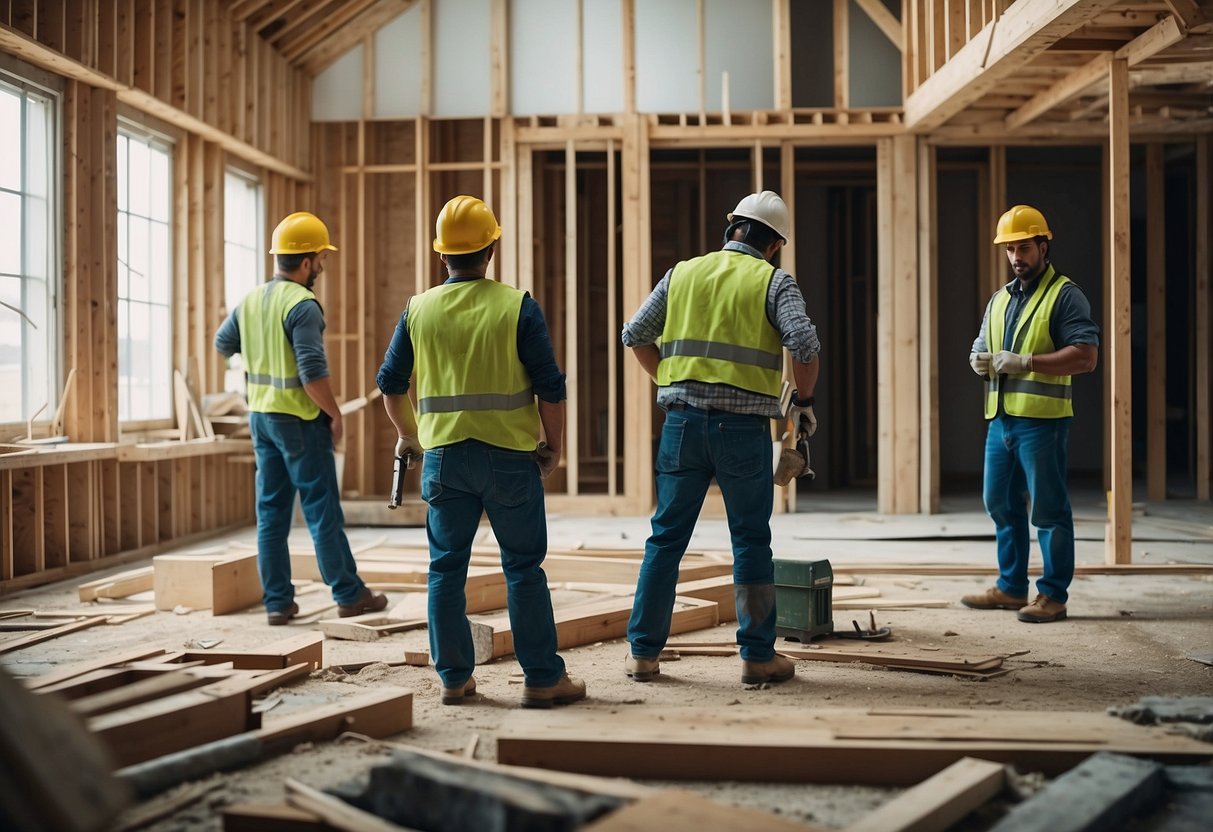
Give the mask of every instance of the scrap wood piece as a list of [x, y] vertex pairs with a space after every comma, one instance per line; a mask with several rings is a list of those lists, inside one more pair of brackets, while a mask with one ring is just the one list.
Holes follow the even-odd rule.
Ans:
[[346, 697], [332, 704], [269, 721], [253, 733], [269, 749], [290, 748], [304, 742], [316, 742], [334, 739], [343, 732], [353, 731], [375, 738], [382, 738], [409, 731], [413, 725], [413, 691], [397, 687], [379, 687], [371, 691]]
[[285, 782], [288, 803], [320, 817], [329, 825], [348, 832], [402, 832], [405, 828], [389, 822], [355, 807], [349, 803], [306, 785], [289, 777]]
[[[624, 636], [631, 612], [633, 599], [630, 597], [591, 601], [554, 610], [559, 650]], [[512, 630], [508, 616], [484, 621], [470, 621], [477, 665], [512, 654], [514, 650]], [[718, 622], [717, 603], [689, 597], [677, 597], [671, 620], [670, 634], [674, 634], [716, 626]]]
[[0, 620], [11, 618], [18, 618], [35, 614], [37, 610], [31, 609], [11, 609], [7, 610], [0, 610]]
[[153, 566], [147, 566], [124, 571], [108, 577], [86, 582], [78, 585], [78, 595], [81, 602], [95, 601], [99, 598], [121, 598], [153, 589]]
[[968, 671], [992, 670], [1002, 666], [1003, 659], [1002, 655], [973, 657], [956, 654], [923, 653], [916, 650], [912, 651], [891, 649], [889, 645], [865, 645], [842, 639], [824, 639], [815, 643], [814, 649], [776, 647], [778, 652], [792, 658], [816, 661], [847, 662], [862, 662], [884, 665], [897, 665], [911, 667], [927, 667]]
[[0, 620], [0, 632], [10, 632], [43, 631], [61, 626], [64, 622], [60, 620], [52, 621], [39, 621], [30, 616], [25, 618], [9, 619]]
[[65, 635], [102, 624], [104, 619], [94, 617], [62, 624], [49, 629], [37, 631], [26, 635], [13, 638], [0, 642], [0, 654], [6, 653], [32, 646]]
[[825, 832], [826, 827], [783, 819], [771, 813], [719, 803], [692, 792], [675, 789], [668, 789], [617, 810], [582, 827], [583, 832], [699, 832], [716, 829], [741, 830], [762, 830], [766, 832]]
[[950, 602], [946, 600], [936, 599], [917, 600], [905, 599], [901, 600], [883, 599], [865, 599], [853, 600], [845, 599], [832, 603], [832, 608], [840, 610], [891, 609], [936, 608], [942, 608], [950, 606]]
[[199, 782], [191, 783], [160, 800], [134, 806], [118, 817], [113, 832], [133, 832], [168, 817], [200, 800], [223, 785], [222, 781], [215, 780], [208, 782]]
[[165, 654], [165, 650], [161, 648], [136, 648], [131, 650], [74, 663], [38, 676], [22, 679], [23, 683], [29, 690], [41, 690], [98, 670], [135, 661]]
[[97, 616], [106, 617], [121, 617], [150, 614], [155, 611], [154, 604], [129, 604], [125, 605], [113, 604], [95, 604], [88, 607], [76, 610], [58, 609], [44, 610], [40, 609], [31, 611], [34, 616], [40, 618], [76, 618]]
[[153, 561], [153, 585], [156, 609], [172, 610], [180, 605], [195, 609], [210, 609], [215, 616], [240, 611], [259, 603], [263, 596], [257, 565], [257, 554], [190, 555], [169, 554], [154, 556]]
[[342, 619], [323, 619], [319, 621], [319, 628], [324, 637], [360, 641], [376, 641], [387, 635], [421, 628], [427, 626], [426, 618], [414, 619], [398, 619], [384, 616], [380, 613], [371, 613]]
[[323, 634], [311, 632], [294, 636], [290, 636], [265, 646], [259, 650], [244, 652], [231, 651], [227, 652], [206, 651], [200, 652], [181, 652], [180, 661], [191, 661], [200, 660], [207, 664], [214, 664], [231, 661], [236, 669], [269, 670], [283, 669], [299, 663], [306, 663], [310, 669], [318, 669], [323, 666]]
[[[726, 718], [711, 708], [686, 707], [644, 708], [622, 714], [580, 709], [509, 712], [502, 722], [497, 741], [498, 761], [509, 764], [536, 765], [570, 772], [635, 778], [913, 785], [967, 755], [1057, 775], [1100, 750], [1193, 763], [1213, 759], [1213, 746], [1190, 738], [1170, 736], [1160, 727], [1134, 725], [1099, 712], [1020, 712], [1001, 710], [957, 710], [905, 709], [892, 714], [869, 709], [811, 709], [791, 706], [748, 711], [732, 709]], [[839, 737], [844, 731], [858, 736]]]
[[970, 757], [964, 757], [866, 815], [848, 827], [845, 832], [942, 832], [996, 796], [1003, 790], [1006, 780], [1005, 767], [1001, 764]]
[[210, 684], [215, 680], [201, 674], [192, 673], [189, 668], [158, 673], [118, 687], [70, 699], [69, 706], [73, 712], [85, 717], [98, 715], [172, 694]]

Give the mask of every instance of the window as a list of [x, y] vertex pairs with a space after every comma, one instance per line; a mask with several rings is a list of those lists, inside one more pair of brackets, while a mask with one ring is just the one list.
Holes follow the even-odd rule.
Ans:
[[[240, 172], [229, 169], [225, 176], [224, 205], [224, 228], [225, 308], [230, 312], [253, 289], [263, 281], [266, 261], [263, 224], [262, 189], [258, 181]], [[225, 378], [225, 390], [235, 392], [245, 393], [244, 374], [240, 355], [236, 354], [229, 360]]]
[[171, 146], [166, 142], [124, 123], [120, 127], [117, 145], [118, 215], [118, 375], [119, 419], [127, 422], [173, 418], [171, 299], [172, 273], [171, 212], [172, 197]]
[[39, 416], [49, 419], [56, 405], [59, 370], [57, 293], [59, 222], [54, 198], [57, 173], [57, 99], [13, 76], [0, 73], [0, 390], [0, 422], [23, 422]]

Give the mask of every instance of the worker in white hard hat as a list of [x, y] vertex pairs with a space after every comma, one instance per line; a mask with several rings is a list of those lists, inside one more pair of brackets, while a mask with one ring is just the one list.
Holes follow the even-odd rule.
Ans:
[[795, 675], [792, 663], [774, 652], [776, 615], [770, 520], [773, 506], [771, 420], [784, 417], [780, 404], [784, 348], [791, 353], [795, 385], [790, 416], [808, 435], [816, 430], [813, 393], [819, 375], [819, 340], [796, 279], [773, 263], [790, 236], [789, 209], [776, 193], [767, 190], [744, 197], [729, 215], [722, 249], [677, 264], [668, 271], [623, 330], [622, 340], [658, 385], [657, 402], [666, 412], [656, 462], [657, 505], [644, 555], [628, 629], [629, 650], [624, 671], [635, 681], [648, 681], [660, 672], [659, 656], [669, 634], [679, 563], [690, 540], [711, 480], [715, 477], [723, 496], [733, 542], [735, 592], [743, 684], [786, 681]]
[[250, 292], [223, 323], [215, 335], [215, 347], [226, 356], [241, 353], [246, 373], [250, 426], [256, 463], [258, 566], [269, 625], [286, 625], [300, 610], [294, 599], [288, 540], [297, 492], [313, 542], [320, 572], [338, 606], [338, 616], [347, 617], [385, 609], [387, 596], [372, 591], [359, 577], [345, 531], [333, 447], [342, 440], [343, 420], [331, 387], [323, 340], [324, 316], [312, 290], [330, 251], [336, 251], [324, 222], [310, 212], [295, 212], [283, 219], [273, 232], [270, 254], [275, 256], [274, 278]]
[[[993, 244], [1004, 247], [1014, 278], [991, 297], [969, 358], [973, 371], [985, 381], [985, 417], [989, 423], [985, 448], [983, 498], [987, 512], [995, 523], [999, 576], [994, 586], [961, 599], [971, 609], [1016, 609], [1018, 620], [1028, 623], [1048, 623], [1066, 619], [1068, 590], [1074, 574], [1075, 548], [1073, 520], [1066, 480], [1068, 435], [1073, 416], [1072, 376], [1093, 371], [1097, 365], [1099, 329], [1091, 317], [1090, 303], [1076, 284], [1055, 269], [1049, 257], [1053, 235], [1041, 211], [1027, 205], [1015, 205], [999, 219]], [[1029, 523], [1036, 527], [1044, 566], [1034, 601], [1028, 603]]]

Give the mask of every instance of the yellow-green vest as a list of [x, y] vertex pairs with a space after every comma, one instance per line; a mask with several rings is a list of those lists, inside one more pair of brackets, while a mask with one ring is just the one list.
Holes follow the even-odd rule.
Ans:
[[[1072, 416], [1072, 377], [1035, 372], [1021, 374], [993, 376], [986, 386], [985, 419], [993, 419], [997, 414], [1000, 393], [1003, 400], [1003, 409], [1008, 415], [1038, 418], [1059, 418]], [[1036, 355], [1054, 352], [1056, 348], [1050, 335], [1049, 328], [1052, 313], [1063, 287], [1072, 281], [1055, 271], [1051, 264], [1040, 278], [1040, 283], [1021, 311], [1015, 329], [1012, 351]], [[1011, 293], [1001, 288], [991, 299], [987, 318], [988, 330], [985, 339], [989, 350], [997, 352], [1003, 349], [1007, 311]]]
[[249, 293], [240, 304], [238, 315], [242, 355], [247, 375], [247, 393], [249, 410], [261, 413], [285, 413], [309, 420], [316, 419], [321, 411], [305, 390], [299, 376], [293, 347], [286, 336], [284, 327], [287, 316], [297, 304], [315, 298], [314, 294], [304, 286], [288, 279], [275, 279]]
[[766, 304], [769, 286], [776, 269], [767, 262], [742, 252], [716, 251], [675, 265], [669, 284], [666, 318], [662, 335], [661, 360], [658, 366], [658, 384], [665, 387], [684, 380], [726, 384], [760, 394], [779, 397], [783, 363], [781, 335], [766, 317]]
[[518, 322], [525, 293], [486, 278], [439, 285], [409, 300], [406, 321], [414, 349], [419, 441], [424, 448], [436, 448], [471, 439], [511, 450], [532, 451], [538, 446], [539, 416], [529, 376], [517, 352]]

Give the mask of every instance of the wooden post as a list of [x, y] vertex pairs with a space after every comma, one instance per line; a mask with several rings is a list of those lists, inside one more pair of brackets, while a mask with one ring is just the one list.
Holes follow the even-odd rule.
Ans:
[[576, 153], [574, 141], [570, 138], [565, 145], [565, 253], [564, 274], [565, 296], [565, 366], [567, 395], [566, 410], [565, 452], [567, 491], [568, 495], [577, 495], [579, 490], [579, 382], [578, 361], [579, 355], [578, 332], [579, 308], [577, 262], [577, 218]]
[[919, 491], [919, 511], [928, 514], [938, 513], [940, 504], [938, 375], [939, 358], [938, 343], [938, 257], [936, 223], [936, 152], [934, 146], [919, 140], [918, 151], [918, 246], [919, 332], [923, 341], [919, 351], [920, 415], [920, 442], [921, 465]]
[[1105, 542], [1105, 556], [1107, 564], [1131, 563], [1132, 452], [1131, 373], [1130, 221], [1129, 188], [1130, 171], [1129, 140], [1128, 68], [1125, 59], [1115, 59], [1111, 65], [1109, 79], [1109, 221], [1111, 277], [1110, 292], [1112, 316], [1107, 334], [1107, 341], [1112, 380], [1111, 488], [1109, 502], [1109, 527]]
[[[793, 275], [797, 274], [795, 239], [795, 192], [796, 175], [795, 164], [795, 145], [789, 141], [782, 141], [780, 145], [780, 193], [788, 208], [791, 239], [787, 241], [780, 254], [780, 265], [783, 270]], [[797, 503], [797, 480], [793, 479], [784, 487], [772, 485], [775, 490], [774, 513], [795, 512]], [[789, 353], [783, 350], [784, 378], [794, 385], [792, 359]], [[774, 441], [778, 441], [785, 425], [783, 419], [776, 422]], [[794, 444], [796, 437], [792, 436], [788, 441]]]
[[[981, 233], [989, 235], [986, 240], [992, 240], [995, 235], [995, 227], [999, 217], [1010, 207], [1007, 203], [1006, 186], [1006, 146], [999, 145], [990, 147], [989, 160], [988, 223]], [[1007, 282], [1007, 260], [1004, 248], [990, 244], [985, 250], [988, 252], [988, 268], [986, 273], [985, 290], [981, 299], [983, 314], [985, 301]]]
[[635, 0], [621, 0], [621, 7], [623, 20], [621, 28], [623, 87], [624, 113], [634, 114], [636, 110], [636, 83], [635, 36]]
[[791, 71], [791, 47], [790, 0], [772, 0], [774, 76], [775, 83], [774, 104], [776, 109], [785, 112], [792, 108]]
[[834, 0], [833, 5], [834, 72], [834, 107], [838, 110], [845, 110], [849, 108], [849, 34], [848, 11], [850, 0]]
[[1147, 313], [1148, 317], [1146, 390], [1147, 408], [1147, 496], [1150, 501], [1165, 501], [1167, 480], [1166, 353], [1165, 191], [1165, 166], [1163, 145], [1157, 141], [1148, 145], [1146, 159], [1146, 181]]
[[[649, 225], [650, 211], [648, 138], [644, 118], [632, 112], [624, 118], [624, 139], [621, 165], [623, 236], [621, 248], [623, 255], [623, 318], [629, 319], [649, 294], [653, 283], [651, 276]], [[638, 512], [651, 509], [653, 498], [652, 455], [652, 428], [654, 395], [652, 382], [636, 360], [629, 356], [624, 364], [624, 420], [628, 433], [625, 438], [624, 492]], [[630, 8], [632, 0], [624, 0], [625, 8]]]
[[617, 209], [615, 139], [608, 139], [606, 150], [606, 182], [607, 200], [605, 238], [606, 242], [607, 328], [607, 362], [608, 372], [607, 471], [608, 495], [614, 498], [619, 492], [617, 471], [618, 441], [618, 358], [621, 350], [619, 313], [616, 288], [618, 283], [618, 260], [616, 218]]

